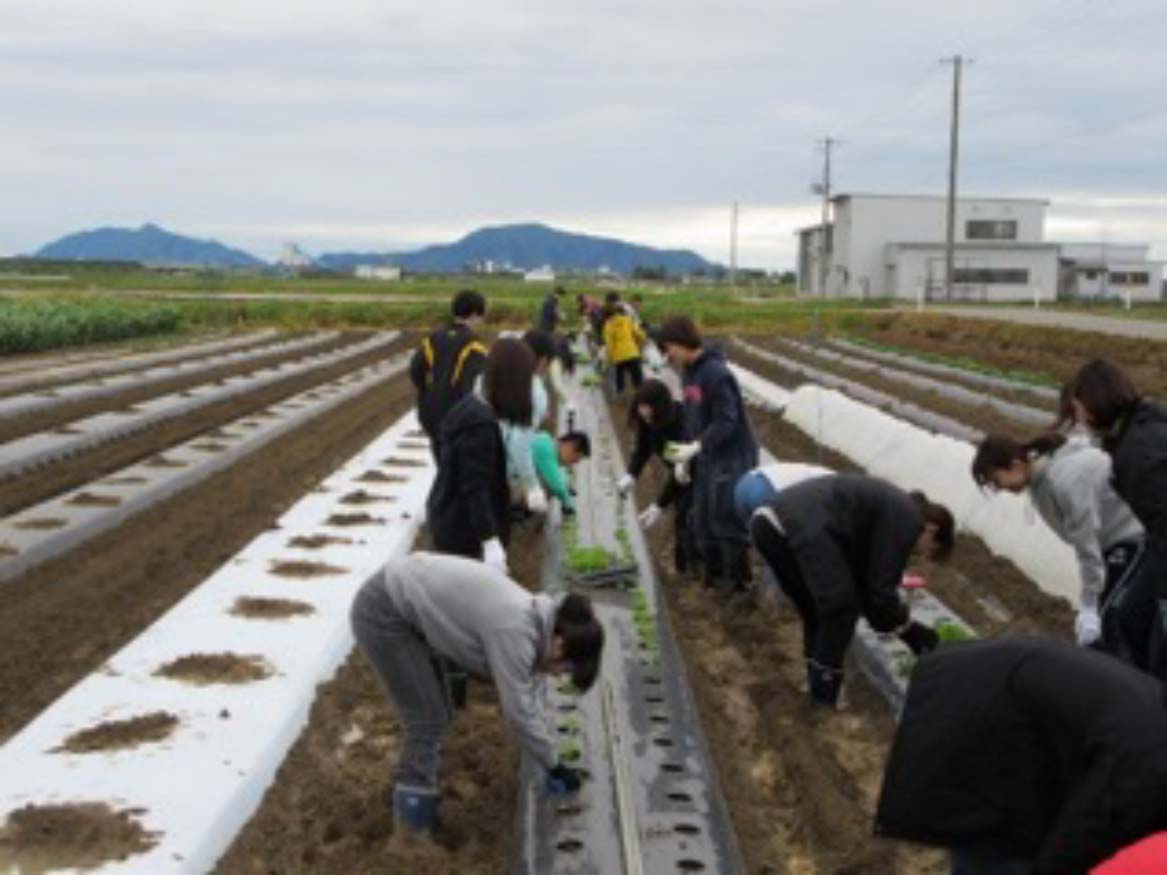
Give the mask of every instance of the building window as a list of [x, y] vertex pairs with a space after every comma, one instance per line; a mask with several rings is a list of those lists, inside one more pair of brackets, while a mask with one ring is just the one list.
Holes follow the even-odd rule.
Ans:
[[994, 284], [1009, 285], [1027, 285], [1029, 281], [1029, 273], [1028, 269], [956, 268], [954, 272], [954, 283], [963, 284], [986, 285]]
[[973, 240], [1017, 240], [1018, 224], [1016, 220], [971, 220], [966, 223], [966, 239]]
[[1148, 285], [1150, 280], [1149, 272], [1111, 272], [1109, 275], [1109, 280], [1112, 284], [1121, 285]]

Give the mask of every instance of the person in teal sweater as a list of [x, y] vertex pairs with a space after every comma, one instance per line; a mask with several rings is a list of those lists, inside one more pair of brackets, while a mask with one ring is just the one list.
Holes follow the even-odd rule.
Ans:
[[531, 446], [532, 461], [540, 482], [549, 495], [559, 499], [565, 514], [575, 513], [574, 500], [563, 469], [574, 465], [590, 456], [590, 440], [586, 432], [576, 431], [568, 432], [555, 440], [546, 430], [535, 433]]

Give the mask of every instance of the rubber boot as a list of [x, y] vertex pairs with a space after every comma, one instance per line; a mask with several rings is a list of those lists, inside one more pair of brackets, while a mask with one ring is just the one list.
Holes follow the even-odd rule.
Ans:
[[437, 824], [437, 815], [439, 796], [436, 789], [405, 785], [396, 785], [393, 794], [393, 810], [395, 823], [417, 833], [432, 833]]
[[824, 665], [812, 659], [807, 659], [807, 667], [808, 689], [813, 704], [833, 708], [837, 706], [839, 694], [843, 682], [844, 674], [843, 669], [835, 669]]

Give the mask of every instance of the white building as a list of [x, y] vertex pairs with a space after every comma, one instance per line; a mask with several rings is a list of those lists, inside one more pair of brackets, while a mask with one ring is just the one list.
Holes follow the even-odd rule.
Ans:
[[299, 270], [312, 267], [315, 261], [294, 242], [284, 243], [280, 256], [275, 263], [280, 267]]
[[523, 276], [525, 282], [545, 282], [549, 283], [555, 281], [555, 274], [552, 268], [548, 264], [538, 268], [526, 271]]
[[1133, 301], [1152, 301], [1161, 299], [1163, 262], [1150, 261], [1148, 245], [1103, 243], [1064, 244], [1061, 248], [1061, 276], [1060, 297], [1067, 299], [1085, 299], [1118, 298]]
[[391, 281], [399, 281], [403, 275], [400, 267], [389, 265], [360, 264], [355, 267], [354, 272], [355, 277], [359, 279]]
[[[922, 293], [933, 300], [945, 295], [946, 198], [939, 196], [844, 194], [831, 199], [835, 219], [826, 227], [826, 294], [855, 297], [898, 297], [914, 299]], [[953, 300], [989, 301], [1042, 298], [1053, 301], [1058, 289], [1058, 245], [1043, 241], [1045, 213], [1049, 202], [1036, 199], [968, 198], [958, 200], [956, 214]], [[799, 291], [812, 294], [823, 294], [822, 275], [823, 230], [821, 225], [799, 230]]]

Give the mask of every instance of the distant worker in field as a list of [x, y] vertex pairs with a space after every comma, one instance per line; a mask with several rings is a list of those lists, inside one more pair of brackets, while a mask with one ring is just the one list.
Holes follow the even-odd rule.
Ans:
[[667, 385], [660, 380], [648, 379], [637, 391], [628, 409], [628, 426], [635, 431], [636, 441], [626, 473], [619, 478], [617, 486], [622, 497], [629, 494], [652, 457], [659, 457], [667, 472], [667, 479], [657, 498], [639, 514], [639, 521], [645, 530], [653, 528], [668, 508], [674, 508], [674, 567], [679, 575], [695, 569], [700, 561], [691, 525], [693, 492], [688, 466], [668, 463], [664, 456], [667, 445], [688, 443], [684, 406], [673, 397]]
[[1052, 432], [1022, 444], [1002, 435], [990, 435], [979, 444], [972, 466], [972, 478], [982, 488], [1028, 494], [1033, 505], [1050, 528], [1076, 551], [1081, 585], [1075, 631], [1079, 645], [1095, 645], [1139, 667], [1146, 667], [1150, 625], [1157, 611], [1154, 582], [1143, 573], [1144, 529], [1111, 485], [1111, 458], [1080, 436], [1071, 438]]
[[603, 338], [608, 362], [614, 367], [616, 392], [618, 396], [623, 393], [626, 376], [630, 382], [633, 389], [639, 388], [643, 380], [641, 351], [646, 342], [645, 334], [636, 324], [632, 317], [621, 307], [609, 305], [603, 327]]
[[560, 301], [566, 293], [562, 286], [556, 286], [553, 292], [547, 295], [541, 306], [537, 328], [554, 336], [560, 321]]
[[452, 716], [446, 673], [448, 665], [493, 683], [504, 715], [521, 747], [544, 769], [546, 790], [555, 796], [576, 792], [581, 786], [581, 773], [559, 759], [559, 738], [544, 705], [541, 678], [549, 674], [568, 674], [577, 691], [588, 691], [598, 675], [605, 635], [586, 596], [553, 597], [529, 592], [498, 569], [459, 557], [420, 552], [392, 561], [361, 588], [351, 607], [351, 622], [356, 641], [373, 668], [395, 708], [404, 733], [394, 777], [393, 811], [397, 827], [413, 833], [432, 833], [438, 820], [441, 749]]
[[733, 511], [733, 488], [740, 477], [758, 464], [758, 445], [748, 418], [740, 388], [720, 349], [706, 346], [693, 320], [683, 316], [668, 319], [660, 329], [655, 340], [672, 366], [682, 372], [687, 441], [667, 447], [665, 460], [683, 466], [694, 465], [694, 533], [703, 558], [706, 585], [726, 590], [743, 591], [749, 582], [749, 533]]
[[1138, 573], [1155, 587], [1156, 606], [1149, 622], [1145, 669], [1163, 680], [1167, 680], [1167, 410], [1143, 397], [1123, 372], [1105, 360], [1094, 360], [1083, 367], [1064, 389], [1062, 417], [1088, 429], [1100, 438], [1103, 448], [1112, 459], [1114, 490], [1128, 505], [1146, 531], [1145, 548]]
[[547, 432], [541, 431], [535, 434], [531, 447], [534, 466], [541, 483], [549, 496], [559, 500], [562, 511], [565, 515], [575, 514], [575, 502], [563, 469], [569, 468], [590, 457], [591, 446], [588, 434], [581, 431], [571, 431], [555, 439]]
[[418, 421], [430, 440], [434, 459], [440, 458], [439, 440], [442, 421], [455, 404], [472, 391], [485, 363], [486, 347], [476, 336], [475, 330], [483, 321], [486, 309], [485, 299], [477, 291], [463, 290], [455, 296], [452, 303], [452, 320], [450, 324], [431, 333], [414, 353], [410, 365], [410, 377], [418, 393]]
[[1167, 858], [1148, 868], [1097, 867], [1117, 853], [1167, 827], [1167, 714], [1162, 683], [1121, 661], [1090, 650], [1046, 640], [1011, 638], [950, 644], [917, 661], [885, 771], [875, 822], [876, 835], [951, 849], [952, 875], [1083, 875], [1114, 871], [1150, 875], [1167, 871]]
[[809, 693], [813, 703], [835, 708], [844, 678], [844, 661], [858, 621], [863, 616], [877, 633], [895, 633], [916, 655], [934, 649], [940, 641], [936, 631], [911, 619], [908, 607], [900, 598], [900, 585], [908, 563], [913, 555], [945, 560], [954, 545], [954, 519], [945, 507], [928, 501], [922, 492], [906, 493], [882, 480], [858, 474], [834, 474], [809, 479], [786, 488], [755, 510], [750, 523], [751, 539], [801, 616]]

